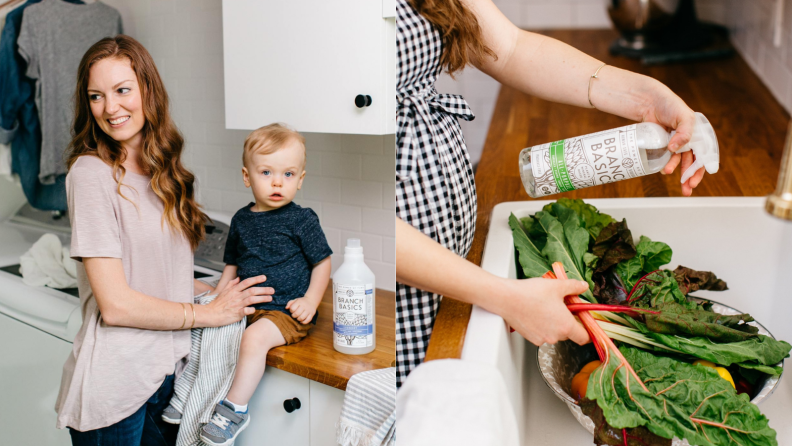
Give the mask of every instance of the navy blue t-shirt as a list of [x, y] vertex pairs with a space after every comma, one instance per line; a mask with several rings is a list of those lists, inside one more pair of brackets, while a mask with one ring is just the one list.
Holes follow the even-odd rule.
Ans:
[[[291, 315], [285, 307], [290, 300], [303, 297], [309, 286], [313, 266], [332, 254], [315, 212], [309, 208], [303, 208], [292, 202], [280, 208], [264, 212], [251, 212], [252, 203], [238, 211], [232, 219], [224, 255], [224, 263], [237, 266], [237, 273], [241, 280], [264, 274], [268, 279], [258, 286], [274, 287], [273, 301], [254, 305], [256, 309], [276, 310]], [[311, 322], [316, 323], [316, 315]]]

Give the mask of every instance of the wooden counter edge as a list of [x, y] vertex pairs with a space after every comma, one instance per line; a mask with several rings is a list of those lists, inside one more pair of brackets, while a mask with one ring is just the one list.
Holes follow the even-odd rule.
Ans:
[[[337, 389], [345, 391], [350, 377], [343, 377], [318, 367], [293, 363], [281, 355], [290, 346], [281, 346], [271, 350], [267, 357], [266, 363], [268, 367], [272, 367]], [[395, 366], [395, 344], [393, 345], [394, 357], [391, 362], [384, 362], [379, 358], [371, 358], [372, 367], [366, 370], [361, 370], [359, 372], [391, 367]], [[390, 301], [395, 305], [395, 292], [377, 288], [376, 292], [378, 297], [377, 306], [381, 305], [380, 296], [387, 296], [386, 300]], [[395, 326], [385, 330], [377, 329], [377, 340], [378, 350], [390, 333], [395, 331]], [[377, 310], [377, 326], [381, 327], [383, 321], [394, 320], [394, 316], [382, 314]], [[322, 305], [329, 299], [332, 306], [332, 280], [323, 296]], [[355, 357], [365, 360], [367, 356], [375, 352]], [[277, 350], [276, 354], [271, 353]]]

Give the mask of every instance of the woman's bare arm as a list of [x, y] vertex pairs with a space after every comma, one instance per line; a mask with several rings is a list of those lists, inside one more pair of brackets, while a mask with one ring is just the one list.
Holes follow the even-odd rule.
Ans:
[[[497, 61], [487, 56], [476, 66], [500, 82], [521, 91], [550, 101], [590, 108], [588, 90], [590, 77], [601, 66], [602, 62], [564, 43], [546, 36], [521, 30], [511, 23], [490, 0], [462, 0], [478, 18], [484, 42], [497, 54]], [[663, 84], [652, 78], [610, 66], [605, 66], [592, 84], [591, 101], [599, 110], [640, 122], [655, 122], [678, 131], [668, 144], [671, 151], [676, 150], [690, 140], [695, 120], [694, 112], [675, 94]], [[681, 162], [683, 171], [693, 162], [692, 152], [685, 152], [682, 156], [674, 155], [663, 172], [669, 175]], [[681, 187], [683, 194], [689, 196], [705, 175], [703, 167]]]
[[[173, 330], [181, 328], [190, 328], [193, 318], [191, 306], [186, 305], [187, 316], [183, 304], [164, 300], [138, 292], [128, 287], [121, 258], [83, 258], [87, 276], [103, 318], [108, 325], [132, 327], [155, 330]], [[273, 288], [251, 286], [266, 281], [263, 275], [240, 282], [236, 279], [229, 282], [220, 295], [208, 305], [195, 305], [195, 327], [223, 326], [240, 320], [246, 315], [252, 313], [253, 309], [247, 306], [258, 303], [271, 301], [271, 296], [274, 292]]]
[[196, 296], [202, 293], [213, 290], [213, 287], [206, 283], [197, 279], [194, 279], [194, 293]]
[[570, 339], [580, 344], [590, 341], [588, 334], [567, 309], [563, 301], [564, 296], [581, 293], [588, 289], [588, 283], [575, 280], [557, 280], [539, 279], [517, 280], [504, 279], [487, 272], [453, 253], [408, 224], [396, 218], [396, 237], [398, 241], [396, 246], [397, 282], [477, 305], [504, 318], [506, 322], [528, 340], [536, 345]]

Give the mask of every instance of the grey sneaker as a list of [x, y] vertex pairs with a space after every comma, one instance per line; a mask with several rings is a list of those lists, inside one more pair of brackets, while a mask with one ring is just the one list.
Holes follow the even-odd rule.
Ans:
[[161, 417], [166, 422], [170, 424], [178, 425], [181, 421], [182, 415], [178, 410], [171, 405], [168, 405], [164, 410]]
[[200, 435], [200, 439], [206, 443], [213, 446], [228, 446], [232, 444], [236, 438], [238, 434], [246, 428], [249, 422], [249, 413], [237, 413], [223, 401], [216, 406], [213, 416], [209, 423], [203, 426]]

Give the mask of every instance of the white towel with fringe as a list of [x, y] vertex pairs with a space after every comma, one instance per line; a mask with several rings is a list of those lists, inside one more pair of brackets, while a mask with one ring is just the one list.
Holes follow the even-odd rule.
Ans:
[[20, 272], [23, 278], [23, 283], [29, 286], [46, 286], [58, 289], [77, 287], [77, 278], [76, 263], [70, 256], [70, 251], [68, 247], [63, 247], [59, 237], [51, 233], [46, 233], [39, 238], [26, 253], [20, 257]]
[[[205, 444], [199, 437], [202, 425], [208, 423], [216, 405], [230, 390], [236, 367], [241, 341], [246, 325], [244, 317], [241, 321], [221, 327], [193, 328], [191, 335], [192, 339], [190, 359], [185, 369], [176, 381], [172, 398], [170, 404], [182, 414], [176, 446], [201, 446]], [[206, 305], [217, 296], [205, 293], [195, 297], [196, 303]]]
[[340, 418], [337, 424], [337, 442], [341, 446], [390, 446], [395, 444], [396, 404], [396, 368], [387, 368], [358, 373], [352, 376], [348, 382]]

